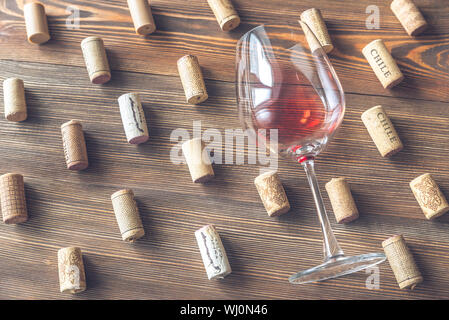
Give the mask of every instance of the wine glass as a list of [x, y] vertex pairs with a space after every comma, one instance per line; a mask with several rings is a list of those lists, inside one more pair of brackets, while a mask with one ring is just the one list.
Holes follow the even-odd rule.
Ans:
[[[344, 92], [337, 76], [326, 54], [313, 33], [305, 23], [298, 21], [297, 25], [279, 26], [261, 25], [244, 34], [237, 44], [236, 59], [237, 94], [239, 118], [248, 135], [259, 138], [268, 149], [281, 155], [292, 158], [304, 167], [315, 202], [323, 236], [324, 262], [317, 266], [293, 275], [288, 279], [291, 283], [300, 284], [325, 280], [356, 272], [383, 262], [386, 258], [383, 253], [373, 253], [347, 257], [337, 242], [329, 222], [314, 169], [314, 160], [325, 148], [342, 122], [344, 116], [345, 104]], [[277, 133], [277, 142], [273, 143], [269, 133], [274, 129]], [[259, 134], [263, 129], [264, 135]]]

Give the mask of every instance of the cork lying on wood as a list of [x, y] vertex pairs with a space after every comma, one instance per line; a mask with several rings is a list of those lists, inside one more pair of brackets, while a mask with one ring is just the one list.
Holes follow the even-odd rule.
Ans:
[[327, 192], [329, 196], [332, 207], [337, 223], [347, 223], [353, 221], [359, 217], [359, 213], [351, 192], [350, 187], [348, 183], [344, 177], [340, 177], [331, 179], [325, 186]]
[[29, 42], [33, 44], [42, 44], [50, 40], [50, 36], [48, 27], [48, 23], [45, 11], [45, 8], [43, 4], [36, 2], [32, 2], [24, 5], [24, 16], [26, 25], [27, 37]]
[[410, 182], [410, 186], [414, 195], [420, 206], [426, 218], [430, 220], [440, 216], [449, 211], [449, 205], [446, 198], [441, 191], [438, 185], [429, 173], [424, 173], [426, 174], [421, 175]]
[[254, 183], [257, 189], [268, 215], [272, 217], [281, 215], [287, 213], [290, 209], [290, 205], [281, 181], [276, 171], [271, 171], [262, 174], [255, 178]]
[[396, 62], [386, 47], [384, 43], [380, 38], [371, 42], [365, 46], [362, 52], [365, 57], [381, 83], [385, 89], [389, 89], [397, 85], [402, 81], [404, 77], [398, 66]]
[[144, 112], [142, 106], [140, 96], [138, 93], [128, 93], [119, 97], [118, 100], [122, 120], [127, 139], [130, 144], [140, 144], [146, 142], [149, 138], [148, 129]]
[[5, 224], [15, 224], [22, 223], [28, 220], [27, 208], [26, 201], [23, 176], [20, 174], [12, 173], [8, 173], [0, 176], [0, 195], [1, 209], [3, 220]]
[[424, 280], [407, 245], [402, 235], [396, 235], [382, 242], [382, 244], [386, 256], [392, 269], [398, 284], [401, 289], [413, 289]]
[[391, 156], [395, 154], [403, 149], [403, 145], [391, 121], [385, 111], [383, 107], [379, 105], [371, 108], [367, 110], [362, 114], [361, 118], [364, 124], [367, 129], [370, 136], [374, 142], [382, 157], [387, 157]]
[[75, 120], [71, 120], [61, 125], [61, 131], [63, 143], [64, 153], [66, 161], [67, 167], [70, 170], [83, 170], [87, 168], [89, 164], [88, 161], [87, 149], [81, 122]]
[[232, 0], [208, 0], [209, 5], [211, 8], [220, 26], [223, 31], [230, 31], [234, 29], [239, 26], [240, 22], [240, 18], [231, 1]]
[[196, 231], [195, 235], [200, 251], [201, 255], [207, 274], [209, 280], [217, 279], [221, 279], [229, 275], [232, 271], [228, 258], [220, 237], [218, 233], [213, 225], [207, 225]]
[[192, 179], [193, 183], [203, 183], [208, 181], [214, 177], [214, 173], [210, 159], [206, 149], [204, 143], [201, 138], [194, 138], [183, 143], [182, 147], [183, 153], [187, 163]]
[[111, 199], [113, 206], [114, 211], [116, 218], [122, 237], [123, 241], [129, 242], [133, 242], [137, 240], [145, 235], [145, 233], [136, 202], [134, 198], [134, 194], [132, 190], [128, 189], [124, 189], [118, 191], [111, 195]]
[[4, 106], [5, 118], [9, 121], [19, 122], [26, 120], [27, 116], [27, 108], [25, 96], [24, 84], [22, 80], [18, 78], [9, 78], [3, 81], [4, 102]]
[[93, 84], [103, 84], [107, 82], [111, 79], [111, 74], [109, 65], [103, 40], [98, 37], [93, 36], [85, 38], [81, 43], [81, 46], [86, 66], [90, 79]]
[[314, 35], [319, 42], [320, 45], [326, 53], [330, 53], [334, 48], [329, 34], [326, 25], [322, 16], [321, 11], [315, 8], [311, 8], [303, 12], [300, 17], [301, 21], [307, 24], [307, 25], [313, 33], [312, 35], [304, 29], [311, 51], [313, 52], [319, 48], [319, 47], [316, 43], [315, 39], [310, 39]]
[[82, 254], [80, 248], [76, 247], [69, 247], [58, 250], [58, 269], [59, 273], [60, 293], [69, 293], [74, 294], [82, 292], [86, 290], [86, 281], [85, 272]]
[[425, 19], [415, 4], [410, 0], [394, 0], [391, 4], [391, 9], [398, 19], [410, 37], [411, 36], [416, 36], [422, 33], [426, 29], [428, 25]]
[[208, 99], [208, 95], [205, 84], [200, 65], [197, 57], [192, 55], [187, 55], [180, 58], [177, 62], [178, 70], [182, 83], [184, 89], [187, 102], [191, 104], [198, 104], [203, 102]]
[[147, 0], [127, 0], [129, 9], [132, 17], [136, 33], [142, 35], [147, 35], [152, 33], [156, 30], [156, 26], [154, 20], [151, 10], [151, 8]]

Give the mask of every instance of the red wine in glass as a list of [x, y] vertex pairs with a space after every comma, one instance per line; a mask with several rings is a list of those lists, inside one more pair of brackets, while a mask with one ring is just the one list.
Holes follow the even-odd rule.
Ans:
[[284, 68], [281, 70], [277, 70], [274, 74], [279, 74], [281, 79], [274, 82], [270, 89], [271, 93], [267, 100], [262, 102], [255, 107], [253, 113], [253, 121], [256, 128], [266, 130], [269, 140], [269, 129], [278, 129], [278, 140], [279, 144], [297, 147], [296, 143], [321, 128], [325, 118], [325, 112], [322, 100], [311, 85], [304, 85], [305, 81], [304, 76], [299, 72], [292, 69]]

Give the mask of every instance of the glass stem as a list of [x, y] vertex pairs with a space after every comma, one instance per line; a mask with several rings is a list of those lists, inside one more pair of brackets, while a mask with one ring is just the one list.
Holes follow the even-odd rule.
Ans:
[[331, 228], [324, 204], [319, 187], [315, 172], [314, 165], [314, 158], [308, 158], [300, 163], [303, 165], [303, 166], [307, 176], [308, 180], [315, 202], [318, 216], [322, 230], [323, 236], [324, 261], [340, 256], [344, 255], [343, 251], [340, 247]]

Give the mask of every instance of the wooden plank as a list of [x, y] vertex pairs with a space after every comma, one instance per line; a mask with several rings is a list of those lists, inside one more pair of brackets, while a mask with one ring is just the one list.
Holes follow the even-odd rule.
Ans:
[[[235, 5], [243, 20], [242, 26], [230, 33], [221, 32], [206, 1], [200, 0], [187, 1], [181, 0], [167, 1], [159, 0], [151, 1], [158, 30], [155, 34], [145, 38], [135, 35], [131, 19], [125, 1], [115, 1], [105, 0], [74, 3], [80, 10], [81, 22], [79, 30], [66, 29], [66, 21], [70, 14], [65, 7], [74, 4], [70, 1], [52, 0], [43, 1], [48, 11], [52, 40], [43, 46], [29, 45], [25, 39], [25, 28], [22, 16], [22, 1], [9, 0], [0, 4], [0, 29], [1, 35], [0, 58], [5, 59], [50, 63], [62, 65], [84, 66], [79, 45], [83, 38], [90, 35], [99, 35], [105, 39], [111, 65], [114, 70], [130, 71], [177, 76], [176, 60], [188, 52], [199, 57], [206, 78], [232, 82], [234, 78], [235, 45], [241, 35], [252, 27], [265, 23], [281, 24], [295, 23], [301, 11], [317, 5], [316, 1], [306, 0], [300, 2], [292, 0], [283, 1], [281, 7], [277, 1], [265, 0], [256, 1], [235, 0]], [[347, 92], [398, 97], [409, 97], [437, 101], [449, 101], [449, 91], [439, 89], [447, 86], [449, 79], [449, 62], [447, 54], [449, 20], [445, 3], [439, 0], [422, 0], [417, 3], [432, 27], [423, 35], [413, 40], [407, 35], [385, 1], [362, 0], [354, 2], [342, 9], [339, 1], [321, 1], [319, 7], [322, 9], [336, 48], [332, 54], [331, 59]], [[383, 89], [360, 51], [368, 42], [381, 37], [391, 50], [406, 78], [401, 85], [390, 91]], [[365, 10], [368, 5], [378, 5], [381, 13], [381, 30], [367, 30], [365, 23], [367, 16]]]
[[[365, 284], [368, 275], [363, 272], [318, 284], [292, 286], [287, 282], [288, 275], [320, 263], [322, 247], [313, 201], [300, 166], [288, 160], [279, 160], [279, 170], [292, 206], [292, 212], [275, 219], [267, 217], [252, 181], [259, 171], [257, 165], [215, 165], [216, 179], [205, 186], [192, 185], [186, 166], [171, 164], [169, 154], [175, 143], [169, 140], [172, 130], [183, 127], [191, 132], [193, 120], [201, 120], [204, 128], [216, 128], [221, 131], [238, 126], [234, 96], [234, 84], [227, 81], [206, 80], [211, 99], [198, 107], [185, 104], [181, 83], [177, 77], [114, 70], [112, 81], [104, 86], [91, 86], [83, 67], [6, 61], [0, 62], [1, 80], [14, 75], [25, 80], [29, 119], [20, 125], [0, 119], [0, 172], [22, 172], [25, 178], [30, 220], [22, 226], [0, 225], [0, 298], [53, 299], [201, 299], [367, 299], [371, 298], [388, 299], [449, 298], [447, 272], [449, 237], [447, 230], [449, 216], [430, 222], [424, 219], [407, 183], [421, 172], [432, 172], [445, 193], [449, 194], [449, 172], [446, 162], [449, 152], [446, 138], [449, 134], [448, 103], [409, 99], [347, 94], [348, 108], [342, 128], [326, 152], [318, 158], [317, 169], [327, 207], [331, 208], [324, 190], [324, 183], [338, 174], [349, 177], [361, 215], [360, 219], [346, 226], [335, 225], [335, 234], [348, 255], [381, 251], [381, 242], [391, 235], [403, 232], [427, 281], [412, 292], [399, 290], [387, 262], [380, 266], [380, 290], [367, 290]], [[391, 159], [381, 159], [359, 118], [363, 111], [377, 103], [385, 106], [406, 146], [405, 150]], [[234, 272], [223, 281], [208, 281], [200, 258], [193, 232], [206, 223], [216, 224], [228, 253]], [[134, 245], [121, 242], [109, 196], [122, 186], [134, 189], [148, 236]], [[56, 250], [66, 245], [79, 245], [85, 253], [88, 291], [74, 297], [58, 294]], [[141, 92], [150, 130], [150, 141], [139, 147], [127, 145], [116, 100], [119, 95], [129, 91]], [[72, 118], [80, 119], [84, 123], [91, 166], [85, 172], [75, 173], [65, 169], [59, 125]]]

